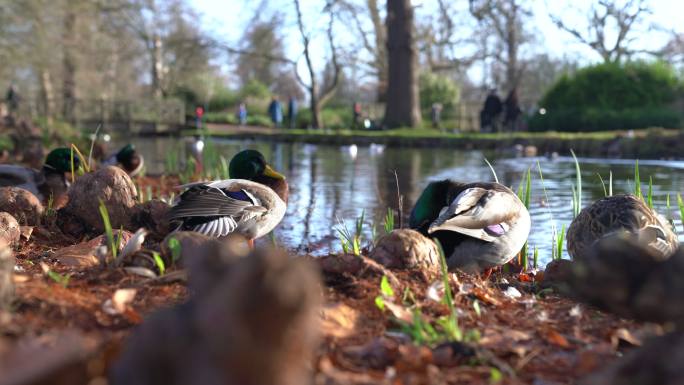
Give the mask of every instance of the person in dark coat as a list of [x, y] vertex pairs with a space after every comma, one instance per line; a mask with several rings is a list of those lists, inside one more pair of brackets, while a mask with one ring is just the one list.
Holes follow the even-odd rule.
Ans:
[[505, 109], [504, 124], [506, 128], [510, 131], [518, 131], [520, 127], [519, 126], [519, 118], [522, 112], [521, 107], [520, 109], [517, 93], [517, 89], [514, 87], [509, 93], [505, 101]]
[[492, 89], [487, 96], [482, 110], [480, 114], [481, 126], [481, 130], [485, 131], [498, 131], [499, 122], [500, 116], [503, 110], [503, 106], [501, 100], [497, 94], [496, 89]]
[[8, 111], [10, 115], [14, 115], [18, 109], [20, 98], [15, 85], [11, 84], [8, 88], [6, 95], [6, 100], [9, 111]]
[[288, 114], [289, 128], [294, 129], [296, 126], [297, 106], [297, 102], [295, 98], [291, 96], [290, 97], [288, 103]]
[[282, 106], [280, 102], [276, 96], [274, 96], [268, 108], [268, 112], [271, 119], [273, 123], [276, 128], [281, 126], [283, 118]]

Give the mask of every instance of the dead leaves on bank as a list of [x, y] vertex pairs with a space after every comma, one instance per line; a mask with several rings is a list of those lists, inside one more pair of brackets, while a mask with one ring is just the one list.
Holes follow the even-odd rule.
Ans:
[[[415, 306], [421, 309], [423, 320], [433, 321], [448, 311], [442, 303], [443, 289], [438, 283], [430, 283], [410, 272], [392, 270], [400, 285], [391, 285], [396, 295], [393, 300], [384, 302], [385, 310], [380, 312], [373, 300], [379, 295], [382, 273], [378, 271], [359, 274], [362, 268], [355, 268], [353, 274], [345, 274], [343, 262], [330, 260], [326, 264], [335, 266], [332, 288], [354, 286], [354, 290], [332, 291], [333, 307], [343, 309], [345, 304], [356, 310], [353, 319], [347, 315], [344, 329], [338, 324], [323, 330], [345, 329], [343, 335], [327, 332], [324, 352], [318, 360], [318, 383], [400, 383], [413, 384], [449, 382], [458, 383], [488, 383], [493, 379], [503, 378], [504, 383], [529, 383], [534, 380], [546, 383], [564, 383], [573, 382], [617, 357], [617, 353], [639, 343], [644, 336], [655, 334], [656, 329], [608, 315], [545, 291], [540, 294], [534, 278], [521, 280], [515, 275], [483, 281], [475, 276], [453, 275], [450, 279], [460, 327], [463, 334], [476, 330], [480, 338], [466, 343], [445, 341], [434, 346], [416, 346], [397, 326], [396, 320]], [[379, 313], [384, 327], [379, 329], [371, 322]], [[400, 294], [411, 291], [414, 300], [406, 302]], [[370, 336], [361, 341], [353, 335]], [[355, 261], [362, 267], [363, 261]]]

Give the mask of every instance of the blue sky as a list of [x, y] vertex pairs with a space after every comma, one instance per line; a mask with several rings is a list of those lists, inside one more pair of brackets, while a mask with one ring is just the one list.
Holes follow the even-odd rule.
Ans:
[[[560, 30], [550, 21], [549, 14], [562, 15], [564, 21], [582, 30], [586, 14], [592, 4], [592, 0], [529, 0], [529, 6], [533, 13], [531, 24], [537, 37], [535, 43], [528, 46], [523, 54], [548, 52], [553, 58], [566, 56], [585, 64], [600, 61], [600, 57], [589, 48], [579, 43], [568, 33]], [[201, 22], [204, 27], [229, 43], [237, 45], [246, 26], [260, 4], [260, 0], [189, 0], [191, 5], [200, 13]], [[684, 25], [681, 21], [684, 14], [684, 1], [652, 0], [649, 3], [653, 13], [647, 17], [647, 22], [639, 28], [644, 31], [636, 35], [635, 47], [647, 49], [657, 49], [667, 43], [668, 35], [655, 29], [684, 31]], [[313, 42], [314, 64], [320, 72], [325, 63], [325, 50], [324, 31], [326, 19], [320, 17], [320, 11], [325, 2], [321, 0], [301, 0], [306, 27], [312, 30], [317, 37]], [[296, 27], [296, 22], [292, 0], [269, 0], [265, 16], [271, 15], [274, 9], [285, 15], [285, 31], [286, 51], [288, 56], [295, 59], [301, 57], [302, 46], [300, 37]], [[357, 40], [350, 26], [338, 24], [335, 30], [335, 37], [339, 45], [353, 44]], [[435, 13], [437, 0], [413, 0], [418, 19]], [[457, 0], [452, 3], [462, 19], [467, 19], [468, 0]], [[299, 61], [300, 74], [305, 75], [303, 59]], [[656, 27], [647, 33], [646, 27]], [[477, 68], [471, 75], [477, 76]]]

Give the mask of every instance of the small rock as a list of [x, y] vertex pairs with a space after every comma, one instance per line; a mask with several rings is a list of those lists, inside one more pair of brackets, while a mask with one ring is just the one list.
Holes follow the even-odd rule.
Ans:
[[415, 230], [405, 229], [397, 229], [381, 237], [368, 257], [389, 268], [396, 268], [413, 269], [417, 268], [432, 271], [438, 271], [440, 267], [439, 254], [436, 244]]
[[10, 246], [15, 244], [19, 241], [21, 234], [21, 229], [19, 224], [15, 218], [10, 214], [6, 212], [0, 212], [0, 239]]
[[524, 156], [527, 157], [536, 157], [538, 152], [537, 147], [533, 145], [528, 145], [524, 147], [523, 152]]
[[168, 219], [168, 213], [171, 207], [166, 203], [158, 199], [154, 199], [141, 204], [139, 204], [135, 207], [133, 219], [135, 226], [145, 228], [150, 232], [148, 236], [152, 239], [161, 240], [170, 232], [170, 225]]
[[24, 225], [35, 226], [39, 224], [44, 210], [40, 201], [35, 195], [28, 191], [17, 187], [2, 187], [0, 190], [0, 210], [8, 213], [14, 217], [20, 225]]
[[[85, 225], [86, 230], [93, 230], [97, 232], [104, 232], [103, 221], [99, 211], [100, 201], [103, 201], [108, 213], [112, 228], [122, 227], [128, 230], [136, 230], [132, 220], [136, 203], [137, 192], [134, 184], [126, 172], [117, 167], [108, 166], [94, 172], [86, 174], [77, 179], [69, 190], [67, 205], [59, 211], [59, 215], [65, 215], [69, 218], [76, 219]], [[59, 225], [64, 231], [68, 224], [60, 220]]]
[[503, 293], [505, 296], [511, 299], [517, 299], [521, 297], [522, 297], [522, 295], [519, 290], [512, 286], [509, 286]]
[[0, 238], [0, 311], [6, 309], [12, 302], [14, 295], [14, 285], [13, 278], [15, 261], [10, 245], [4, 240]]

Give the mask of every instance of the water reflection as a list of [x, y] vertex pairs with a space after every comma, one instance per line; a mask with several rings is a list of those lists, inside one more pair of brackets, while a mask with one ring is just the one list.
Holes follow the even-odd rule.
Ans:
[[[551, 160], [544, 158], [507, 158], [491, 153], [442, 149], [385, 148], [381, 146], [360, 146], [355, 149], [345, 146], [321, 146], [308, 144], [266, 143], [247, 141], [218, 141], [216, 143], [227, 157], [244, 148], [257, 148], [276, 168], [286, 174], [291, 187], [287, 214], [276, 234], [280, 244], [298, 251], [321, 254], [340, 249], [334, 228], [344, 219], [352, 227], [352, 220], [365, 211], [367, 220], [366, 240], [370, 239], [370, 225], [374, 223], [381, 232], [382, 220], [388, 207], [398, 208], [398, 191], [403, 198], [404, 224], [415, 200], [428, 182], [446, 178], [465, 181], [492, 180], [491, 172], [484, 162], [485, 156], [492, 163], [501, 182], [516, 189], [527, 170], [531, 168], [533, 175], [531, 207], [532, 224], [531, 247], [537, 246], [540, 250], [540, 258], [544, 261], [550, 257], [552, 230], [570, 222], [572, 217], [572, 186], [575, 181], [575, 170], [572, 158], [562, 157]], [[583, 182], [583, 203], [586, 204], [605, 195], [598, 174], [607, 182], [612, 170], [615, 193], [634, 191], [634, 160], [581, 159]], [[666, 198], [669, 193], [673, 207], [669, 210], [676, 218], [676, 194], [682, 190], [684, 162], [668, 161], [640, 161], [640, 170], [644, 193], [650, 176], [653, 181], [654, 202], [661, 213], [667, 214]], [[185, 159], [184, 147], [171, 138], [138, 138], [133, 141], [145, 155], [149, 174], [163, 173], [167, 151], [180, 151], [179, 159]], [[543, 185], [538, 170], [539, 165], [543, 171]], [[675, 222], [681, 230], [680, 220]]]

